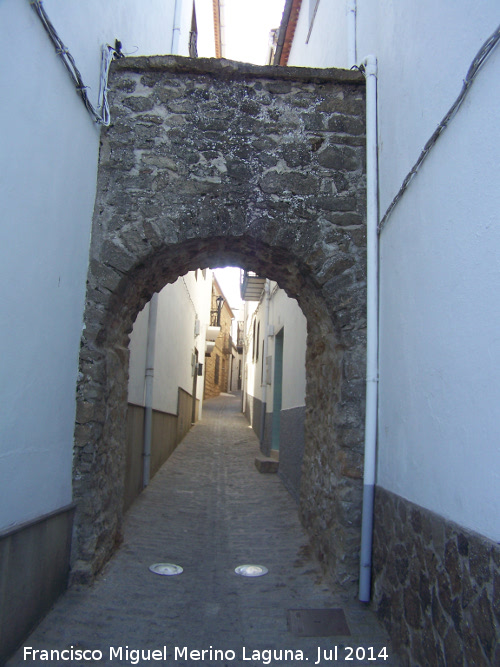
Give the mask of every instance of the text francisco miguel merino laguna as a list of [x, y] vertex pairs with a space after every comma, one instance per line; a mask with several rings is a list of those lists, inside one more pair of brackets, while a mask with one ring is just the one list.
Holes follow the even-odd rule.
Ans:
[[[115, 660], [135, 665], [150, 661], [165, 661], [173, 657], [174, 661], [180, 660], [205, 661], [234, 661], [237, 657], [235, 650], [226, 650], [216, 649], [211, 646], [207, 649], [191, 650], [186, 647], [174, 647], [174, 655], [171, 656], [167, 646], [156, 649], [138, 649], [126, 647], [110, 647], [106, 658], [111, 662]], [[36, 649], [32, 647], [24, 647], [24, 661], [32, 661], [37, 663], [59, 661], [87, 661], [95, 663], [105, 659], [104, 652], [98, 649], [86, 649], [72, 646], [65, 650], [48, 649]], [[243, 646], [240, 659], [244, 661], [261, 662], [264, 666], [277, 661], [310, 661], [301, 650], [283, 649], [250, 649]], [[335, 645], [328, 649], [317, 648], [317, 652], [310, 664], [317, 665], [324, 661], [337, 661], [346, 657], [345, 651], [351, 652], [351, 656], [346, 659], [361, 659], [357, 655], [360, 649]], [[386, 649], [369, 647], [361, 649], [363, 653], [363, 658], [385, 661], [388, 657]]]

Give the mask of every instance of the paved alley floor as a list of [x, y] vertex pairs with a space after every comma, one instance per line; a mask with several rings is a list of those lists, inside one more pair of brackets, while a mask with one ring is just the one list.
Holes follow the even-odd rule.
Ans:
[[[65, 593], [7, 666], [32, 665], [204, 665], [234, 666], [319, 664], [374, 665], [399, 665], [375, 616], [355, 599], [348, 600], [335, 593], [308, 554], [307, 537], [299, 522], [295, 503], [275, 474], [260, 474], [253, 463], [259, 451], [257, 439], [240, 410], [240, 398], [229, 394], [205, 402], [202, 421], [195, 425], [126, 515], [124, 543], [91, 587], [74, 587]], [[351, 636], [297, 637], [287, 627], [287, 609], [343, 608]], [[184, 572], [176, 576], [160, 576], [149, 571], [149, 566], [160, 561], [182, 565]], [[262, 564], [270, 571], [262, 577], [241, 577], [233, 570], [241, 564]], [[46, 650], [72, 651], [45, 660]], [[93, 659], [78, 659], [76, 651], [93, 651]], [[387, 659], [380, 652], [386, 647]]]

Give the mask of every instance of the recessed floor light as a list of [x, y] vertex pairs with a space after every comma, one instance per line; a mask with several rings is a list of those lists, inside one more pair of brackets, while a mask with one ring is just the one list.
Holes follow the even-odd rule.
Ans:
[[183, 573], [183, 568], [178, 565], [170, 563], [157, 563], [150, 566], [149, 569], [152, 572], [160, 575], [169, 576], [177, 575]]
[[257, 577], [262, 576], [268, 573], [268, 569], [264, 566], [260, 565], [249, 564], [245, 564], [235, 568], [235, 572], [241, 576], [250, 577]]

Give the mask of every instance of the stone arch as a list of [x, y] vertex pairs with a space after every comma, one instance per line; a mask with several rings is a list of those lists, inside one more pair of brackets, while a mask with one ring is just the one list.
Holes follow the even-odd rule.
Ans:
[[297, 300], [306, 317], [308, 329], [307, 355], [306, 440], [299, 511], [317, 554], [339, 583], [356, 580], [362, 483], [362, 464], [365, 334], [365, 269], [363, 99], [362, 77], [357, 73], [241, 66], [169, 57], [152, 59], [126, 59], [115, 64], [110, 81], [114, 125], [103, 131], [89, 266], [84, 331], [81, 348], [74, 461], [74, 498], [77, 505], [73, 551], [73, 581], [89, 580], [102, 565], [120, 540], [128, 360], [128, 338], [135, 316], [156, 291], [192, 269], [235, 264], [272, 279]]

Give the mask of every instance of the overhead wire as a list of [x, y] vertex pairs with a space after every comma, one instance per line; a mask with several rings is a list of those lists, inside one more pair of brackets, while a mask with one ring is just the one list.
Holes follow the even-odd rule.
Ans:
[[471, 64], [464, 80], [460, 93], [451, 107], [439, 124], [430, 138], [425, 145], [417, 160], [410, 171], [405, 178], [399, 190], [386, 211], [378, 226], [378, 233], [380, 234], [392, 212], [398, 203], [422, 164], [442, 133], [456, 114], [468, 93], [474, 80], [482, 66], [500, 40], [500, 25], [497, 28], [484, 43], [477, 53]]
[[197, 310], [193, 300], [189, 289], [184, 276], [182, 276], [182, 281], [186, 290], [189, 300], [190, 301], [193, 308], [195, 315], [196, 320], [198, 316], [197, 314]]
[[48, 16], [43, 6], [42, 0], [30, 0], [31, 5], [37, 14], [43, 26], [55, 48], [56, 54], [60, 56], [62, 61], [75, 85], [77, 91], [94, 122], [107, 127], [110, 123], [110, 114], [107, 95], [108, 89], [108, 78], [110, 66], [113, 59], [123, 57], [121, 50], [121, 43], [117, 40], [114, 47], [106, 44], [102, 46], [101, 59], [100, 79], [97, 109], [93, 106], [87, 93], [87, 87], [84, 83], [81, 74], [72, 55], [59, 36]]

